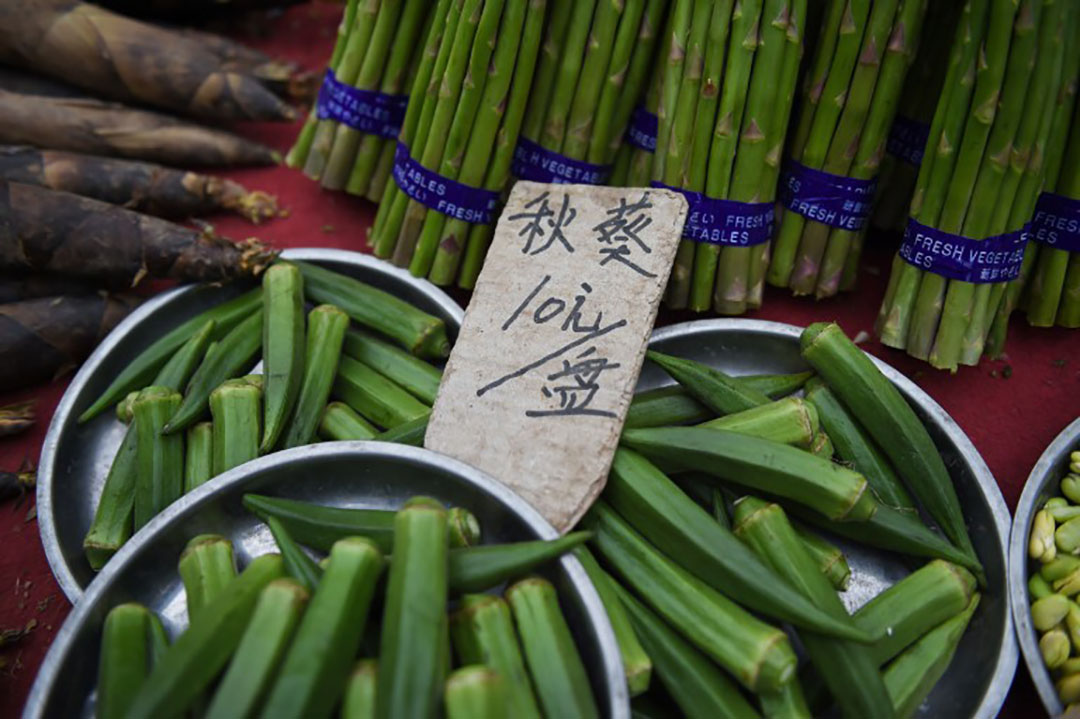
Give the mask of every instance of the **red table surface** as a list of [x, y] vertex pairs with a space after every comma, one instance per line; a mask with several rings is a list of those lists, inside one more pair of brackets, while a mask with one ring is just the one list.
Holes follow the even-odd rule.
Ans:
[[[945, 408], [972, 440], [994, 474], [1010, 508], [1015, 508], [1025, 479], [1044, 448], [1077, 414], [1076, 405], [1080, 395], [1080, 333], [1030, 329], [1018, 315], [1012, 322], [1007, 357], [949, 375], [870, 340], [862, 346], [904, 372]], [[0, 651], [0, 716], [15, 716], [21, 709], [43, 657], [71, 607], [51, 575], [39, 538], [32, 496], [20, 503], [10, 502], [0, 508], [0, 629], [36, 624], [24, 641]], [[278, 247], [328, 247], [363, 250], [365, 232], [374, 217], [374, 205], [339, 193], [324, 192], [298, 172], [281, 167], [231, 171], [223, 174], [250, 187], [276, 193], [290, 216], [256, 227], [234, 217], [213, 218], [218, 231], [237, 240], [254, 235]], [[821, 320], [838, 320], [849, 334], [871, 330], [889, 268], [891, 249], [883, 244], [868, 251], [859, 291], [820, 303], [768, 288], [764, 308], [747, 316], [802, 325]], [[316, 3], [294, 7], [270, 23], [268, 37], [245, 39], [261, 49], [317, 70], [326, 61], [336, 30], [341, 6]], [[0, 405], [36, 397], [38, 422], [27, 434], [0, 442], [0, 470], [15, 470], [25, 459], [35, 463], [53, 411], [67, 385], [67, 378], [46, 385], [0, 395]], [[1041, 708], [1022, 661], [1001, 717], [1039, 716]], [[300, 124], [294, 125], [251, 125], [242, 132], [286, 152]], [[661, 324], [692, 318], [688, 313], [661, 312]], [[467, 294], [454, 291], [455, 300], [467, 302]]]

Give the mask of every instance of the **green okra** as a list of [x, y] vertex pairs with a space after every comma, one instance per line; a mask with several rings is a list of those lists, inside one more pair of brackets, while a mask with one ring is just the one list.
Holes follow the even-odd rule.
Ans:
[[149, 645], [150, 613], [146, 607], [133, 603], [124, 603], [112, 608], [106, 616], [102, 633], [97, 689], [97, 718], [102, 719], [123, 719], [147, 677], [150, 657]]
[[468, 547], [476, 545], [480, 542], [481, 529], [478, 519], [469, 510], [459, 507], [449, 508], [447, 517], [449, 536], [449, 549]]
[[136, 531], [182, 495], [183, 487], [184, 439], [182, 435], [165, 436], [161, 431], [182, 402], [180, 395], [172, 389], [151, 386], [143, 390], [133, 406], [135, 420], [137, 481], [135, 486], [134, 499], [133, 526]]
[[388, 429], [375, 436], [373, 440], [422, 447], [430, 414], [429, 412], [421, 417], [403, 423], [394, 428]]
[[778, 399], [789, 395], [802, 388], [814, 375], [810, 370], [796, 373], [784, 374], [745, 375], [733, 377], [734, 380], [748, 389], [763, 393], [771, 399]]
[[150, 670], [157, 665], [170, 645], [170, 640], [167, 632], [160, 618], [157, 614], [150, 612], [148, 628], [149, 664]]
[[509, 716], [510, 704], [506, 682], [498, 672], [489, 667], [481, 665], [473, 665], [460, 668], [452, 672], [446, 680], [443, 694], [447, 719], [502, 719]]
[[260, 700], [268, 687], [289, 644], [309, 597], [309, 591], [292, 579], [282, 578], [270, 582], [262, 591], [246, 629], [204, 715], [205, 719], [225, 719], [253, 716]]
[[[817, 606], [834, 617], [848, 619], [848, 614], [831, 584], [819, 570], [781, 508], [747, 495], [736, 503], [734, 519], [736, 535]], [[892, 717], [888, 694], [868, 646], [829, 637], [807, 630], [799, 635], [811, 662], [824, 678], [843, 715], [852, 719], [868, 719], [872, 717]]]
[[300, 501], [254, 494], [245, 494], [243, 498], [244, 506], [265, 521], [269, 517], [277, 518], [297, 542], [322, 551], [329, 551], [335, 542], [348, 536], [363, 536], [373, 541], [383, 553], [389, 553], [393, 543], [394, 511], [383, 510], [350, 509], [317, 505]]
[[796, 525], [795, 530], [802, 542], [804, 548], [813, 559], [821, 572], [830, 582], [837, 591], [843, 591], [847, 589], [850, 581], [851, 571], [845, 556], [840, 549], [817, 534], [808, 530], [802, 526]]
[[179, 560], [179, 571], [185, 591], [189, 623], [195, 621], [197, 617], [223, 593], [225, 589], [237, 576], [232, 543], [220, 535], [207, 534], [197, 536], [189, 541]]
[[201, 418], [206, 411], [212, 391], [223, 383], [251, 366], [262, 345], [262, 323], [263, 311], [259, 309], [238, 324], [208, 350], [203, 360], [187, 385], [182, 403], [164, 428], [165, 433], [174, 433], [185, 428]]
[[181, 714], [200, 696], [225, 665], [240, 641], [262, 589], [272, 581], [282, 576], [283, 569], [280, 556], [271, 554], [255, 558], [237, 579], [229, 584], [221, 595], [199, 615], [166, 651], [137, 694], [127, 715], [127, 719], [155, 719], [160, 716]]
[[302, 378], [295, 409], [283, 431], [280, 444], [282, 449], [305, 445], [315, 441], [316, 433], [320, 421], [324, 416], [324, 411], [337, 370], [349, 317], [341, 310], [333, 305], [320, 305], [309, 312]]
[[799, 398], [786, 398], [766, 403], [750, 409], [712, 419], [696, 426], [711, 429], [719, 429], [804, 448], [810, 448], [818, 434], [819, 423], [818, 414], [812, 405]]
[[578, 717], [582, 719], [600, 716], [590, 686], [588, 676], [574, 642], [573, 637], [560, 609], [556, 592], [550, 582], [538, 577], [530, 577], [516, 583], [506, 590], [506, 598], [510, 606], [539, 702], [546, 717]]
[[106, 478], [91, 525], [83, 541], [84, 553], [92, 569], [100, 570], [111, 557], [131, 537], [134, 497], [139, 476], [137, 468], [137, 433], [134, 426], [128, 426]]
[[831, 460], [834, 455], [835, 451], [831, 438], [826, 432], [822, 431], [815, 435], [808, 450], [814, 455], [827, 460]]
[[344, 355], [340, 361], [337, 375], [332, 392], [335, 397], [343, 401], [359, 413], [381, 427], [388, 429], [429, 414], [430, 409], [399, 386], [366, 365]]
[[347, 276], [304, 262], [296, 262], [304, 277], [305, 291], [308, 297], [317, 302], [336, 305], [345, 311], [355, 321], [392, 339], [419, 358], [443, 358], [449, 355], [450, 345], [444, 321], [388, 293]]
[[714, 417], [714, 413], [692, 396], [680, 385], [673, 385], [636, 394], [631, 401], [624, 426], [626, 428], [640, 428], [689, 424], [702, 422]]
[[614, 580], [606, 574], [586, 547], [582, 546], [574, 550], [574, 554], [582, 565], [601, 599], [615, 635], [619, 648], [629, 691], [631, 698], [648, 690], [652, 673], [652, 662], [638, 638], [626, 609], [613, 586]]
[[348, 330], [344, 340], [344, 351], [347, 355], [371, 368], [392, 381], [429, 406], [434, 404], [442, 376], [441, 370], [425, 361], [367, 332], [359, 330]]
[[644, 457], [630, 450], [619, 448], [615, 454], [603, 498], [632, 527], [659, 550], [675, 560], [679, 566], [724, 595], [769, 617], [826, 634], [859, 640], [868, 638], [849, 621], [832, 617], [817, 607], [723, 526], [717, 522]]
[[601, 500], [593, 505], [583, 524], [596, 532], [595, 545], [614, 572], [682, 635], [724, 668], [751, 692], [774, 691], [794, 676], [796, 657], [782, 631], [761, 621], [657, 551]]
[[130, 424], [133, 419], [133, 404], [141, 391], [137, 390], [129, 393], [119, 402], [116, 405], [116, 416], [119, 421], [125, 424]]
[[109, 386], [79, 417], [79, 423], [88, 421], [125, 396], [130, 392], [146, 385], [209, 320], [215, 322], [212, 338], [218, 339], [259, 308], [262, 302], [261, 289], [257, 288], [234, 299], [212, 308], [186, 321], [156, 341], [134, 359], [113, 381]]
[[629, 430], [623, 433], [621, 442], [652, 459], [671, 462], [683, 467], [696, 470], [761, 491], [787, 498], [812, 508], [834, 520], [864, 522], [872, 517], [878, 506], [863, 477], [854, 471], [790, 446], [728, 431], [695, 427], [673, 427]]
[[777, 691], [758, 694], [763, 714], [766, 719], [812, 719], [812, 715], [798, 680], [794, 680], [784, 685]]
[[505, 679], [511, 711], [507, 713], [518, 719], [540, 719], [541, 715], [516, 635], [508, 604], [499, 596], [485, 595], [466, 595], [462, 597], [461, 608], [450, 617], [450, 628], [453, 646], [461, 664], [484, 664], [494, 669]]
[[376, 437], [378, 430], [348, 405], [342, 402], [330, 402], [322, 411], [318, 431], [320, 436], [328, 440], [344, 441], [355, 440], [368, 440]]
[[190, 492], [208, 480], [214, 475], [213, 466], [213, 425], [209, 422], [200, 422], [191, 426], [187, 431], [186, 436], [184, 470], [184, 492]]
[[701, 403], [717, 414], [727, 414], [741, 411], [764, 404], [770, 401], [765, 393], [743, 383], [721, 371], [701, 363], [649, 350], [647, 354], [648, 359], [660, 366]]
[[470, 547], [450, 550], [448, 558], [450, 590], [455, 593], [465, 593], [483, 591], [502, 583], [521, 576], [546, 563], [554, 560], [584, 543], [592, 536], [590, 532], [573, 532], [553, 540], [540, 540]]
[[276, 263], [263, 273], [263, 308], [262, 347], [265, 378], [262, 440], [259, 449], [264, 454], [274, 448], [293, 411], [304, 375], [305, 341], [303, 278], [296, 266], [285, 263]]
[[158, 386], [164, 386], [179, 392], [183, 391], [204, 356], [213, 339], [217, 326], [214, 320], [210, 319], [201, 326], [180, 348], [168, 361], [162, 368], [155, 377], [152, 384]]
[[341, 719], [374, 719], [375, 715], [377, 675], [377, 661], [372, 659], [361, 659], [356, 665], [348, 681], [342, 706]]
[[884, 682], [889, 691], [896, 717], [903, 719], [914, 714], [949, 666], [962, 637], [979, 603], [979, 595], [976, 594], [966, 609], [929, 632], [890, 664], [883, 673]]
[[212, 468], [216, 476], [258, 457], [260, 432], [260, 392], [257, 387], [243, 379], [227, 380], [211, 393], [209, 402], [212, 418]]
[[394, 554], [391, 560], [385, 601], [379, 657], [380, 665], [377, 688], [377, 716], [383, 719], [430, 716], [435, 714], [439, 705], [445, 669], [441, 652], [434, 649], [445, 639], [446, 623], [448, 540], [446, 510], [438, 501], [424, 497], [413, 497], [396, 513], [394, 521]]
[[268, 526], [281, 554], [286, 573], [295, 580], [309, 593], [315, 591], [321, 579], [323, 571], [315, 561], [294, 541], [281, 521], [272, 515], [265, 519]]

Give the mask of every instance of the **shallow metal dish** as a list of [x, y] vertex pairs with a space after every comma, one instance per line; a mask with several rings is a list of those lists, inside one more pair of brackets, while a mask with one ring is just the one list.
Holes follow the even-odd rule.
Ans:
[[[235, 283], [218, 286], [188, 285], [161, 294], [145, 302], [110, 333], [78, 371], [58, 405], [43, 444], [37, 476], [37, 507], [40, 536], [52, 571], [67, 598], [74, 604], [95, 575], [83, 555], [82, 539], [89, 528], [105, 478], [123, 436], [124, 428], [110, 410], [81, 426], [76, 419], [134, 357], [173, 326], [249, 289], [254, 283]], [[296, 249], [283, 252], [285, 258], [312, 262], [354, 277], [393, 294], [444, 320], [451, 338], [456, 337], [464, 312], [448, 295], [427, 281], [415, 278], [406, 271], [371, 256], [348, 251], [325, 249]]]
[[[480, 521], [485, 543], [556, 538], [557, 532], [527, 503], [499, 482], [463, 463], [424, 449], [374, 442], [330, 442], [278, 452], [244, 464], [178, 500], [136, 534], [98, 575], [60, 629], [41, 667], [23, 713], [24, 719], [93, 717], [91, 697], [96, 681], [101, 629], [106, 612], [120, 602], [137, 601], [158, 612], [173, 636], [186, 624], [186, 603], [176, 564], [187, 540], [200, 533], [217, 533], [232, 539], [240, 566], [275, 547], [267, 527], [241, 506], [244, 492], [258, 492], [342, 507], [397, 508], [410, 496], [422, 494], [471, 510]], [[629, 699], [617, 644], [597, 594], [577, 560], [567, 555], [541, 572], [557, 586], [562, 609], [577, 641], [602, 717], [629, 719]]]
[[[875, 357], [874, 362], [897, 387], [926, 425], [954, 480], [976, 551], [986, 570], [988, 587], [950, 668], [918, 712], [918, 717], [990, 719], [998, 714], [1012, 681], [1019, 658], [1008, 601], [1005, 555], [1010, 523], [1009, 513], [992, 474], [966, 435], [936, 402], [903, 375]], [[659, 329], [652, 334], [650, 349], [700, 361], [734, 375], [797, 372], [809, 369], [799, 353], [799, 338], [802, 328], [780, 323], [739, 319], [719, 319], [688, 322]], [[911, 571], [897, 556], [859, 546], [838, 537], [829, 538], [843, 549], [852, 570], [851, 585], [841, 596], [852, 611]], [[647, 361], [640, 378], [638, 392], [673, 383], [662, 370]]]
[[1064, 707], [1057, 694], [1052, 678], [1043, 661], [1038, 645], [1038, 636], [1032, 624], [1027, 586], [1030, 570], [1027, 548], [1030, 529], [1034, 515], [1050, 497], [1058, 495], [1058, 483], [1067, 474], [1070, 452], [1080, 449], [1080, 418], [1064, 429], [1045, 450], [1028, 476], [1017, 507], [1010, 540], [1008, 559], [1010, 602], [1023, 656], [1044, 707], [1049, 714], [1055, 716], [1064, 712]]

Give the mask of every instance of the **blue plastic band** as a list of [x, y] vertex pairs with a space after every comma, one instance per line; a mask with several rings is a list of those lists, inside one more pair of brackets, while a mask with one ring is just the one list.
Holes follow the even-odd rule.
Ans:
[[921, 164], [926, 143], [929, 136], [930, 128], [928, 124], [917, 121], [902, 115], [896, 115], [890, 130], [885, 151], [906, 163], [918, 168]]
[[610, 166], [602, 166], [571, 159], [547, 149], [524, 137], [519, 137], [512, 164], [512, 171], [516, 178], [545, 183], [572, 184], [585, 184], [598, 185], [605, 183], [610, 172]]
[[466, 185], [445, 177], [424, 167], [410, 156], [409, 148], [403, 142], [398, 142], [394, 157], [393, 176], [398, 186], [408, 197], [441, 214], [473, 224], [490, 224], [494, 222], [500, 199], [499, 193]]
[[320, 119], [331, 119], [363, 133], [392, 139], [397, 137], [406, 112], [409, 95], [394, 95], [354, 88], [338, 81], [332, 70], [328, 68], [316, 102], [316, 116]]
[[1025, 247], [1030, 235], [1028, 227], [1008, 233], [980, 240], [949, 233], [927, 226], [909, 218], [899, 253], [904, 260], [915, 267], [953, 280], [981, 284], [1009, 281], [1019, 276]]
[[1039, 198], [1031, 224], [1032, 239], [1053, 248], [1073, 252], [1080, 252], [1080, 200], [1053, 193], [1043, 192]]
[[775, 203], [748, 203], [730, 200], [710, 198], [701, 193], [673, 187], [654, 181], [651, 186], [679, 192], [688, 200], [689, 210], [683, 230], [683, 237], [696, 242], [726, 246], [745, 247], [759, 245], [771, 240], [775, 218]]
[[866, 180], [844, 177], [805, 167], [797, 162], [789, 161], [784, 168], [779, 187], [780, 201], [786, 209], [814, 221], [844, 230], [859, 231], [865, 227], [872, 207], [872, 201], [876, 186], [876, 179]]
[[625, 142], [634, 147], [650, 152], [655, 152], [658, 132], [658, 117], [654, 114], [639, 106], [634, 109], [625, 136]]

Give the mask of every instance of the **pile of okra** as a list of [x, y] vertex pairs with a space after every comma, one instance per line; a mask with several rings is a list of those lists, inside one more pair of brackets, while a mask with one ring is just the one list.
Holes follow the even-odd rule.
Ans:
[[[85, 422], [115, 405], [118, 419], [130, 424], [106, 478], [93, 521], [83, 543], [90, 566], [99, 570], [130, 536], [172, 502], [213, 477], [261, 455], [323, 439], [372, 439], [419, 444], [442, 374], [431, 362], [448, 357], [450, 346], [445, 322], [386, 292], [328, 269], [302, 262], [278, 262], [265, 271], [261, 286], [193, 317], [164, 335], [135, 358], [79, 419]], [[261, 358], [262, 374], [248, 374]], [[306, 313], [305, 302], [317, 305]]]
[[[279, 552], [257, 556], [238, 574], [231, 541], [219, 535], [198, 535], [188, 542], [178, 566], [185, 593], [188, 625], [172, 643], [159, 617], [142, 604], [124, 603], [109, 610], [103, 626], [96, 697], [98, 719], [159, 719], [165, 715], [213, 718], [318, 719], [336, 711], [345, 719], [445, 716], [449, 719], [485, 719], [599, 716], [587, 673], [551, 582], [530, 572], [586, 541], [589, 533], [572, 533], [556, 540], [480, 545], [480, 522], [465, 508], [446, 508], [433, 498], [413, 497], [397, 511], [324, 507], [278, 497], [245, 495], [243, 504], [269, 526]], [[301, 544], [327, 554], [319, 562]]]
[[1068, 471], [1059, 486], [1061, 496], [1051, 497], [1035, 515], [1030, 532], [1028, 548], [1030, 558], [1039, 562], [1037, 569], [1029, 578], [1028, 585], [1033, 627], [1040, 633], [1039, 648], [1047, 668], [1053, 673], [1057, 692], [1068, 713], [1080, 708], [1080, 604], [1076, 601], [1080, 590], [1080, 479], [1080, 450], [1070, 453]]

